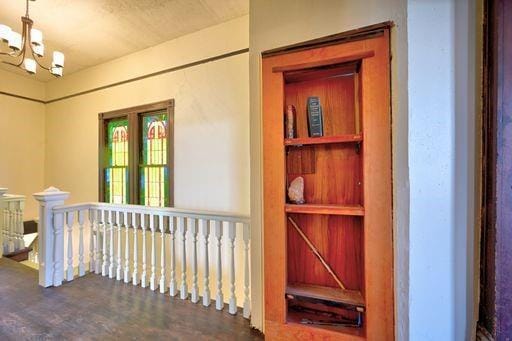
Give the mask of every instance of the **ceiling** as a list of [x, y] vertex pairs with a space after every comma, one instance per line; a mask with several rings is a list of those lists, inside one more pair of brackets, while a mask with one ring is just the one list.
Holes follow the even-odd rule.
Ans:
[[[34, 21], [34, 28], [42, 29], [45, 42], [45, 66], [51, 62], [51, 51], [58, 50], [66, 55], [64, 74], [69, 74], [161, 43], [198, 30], [230, 20], [247, 14], [249, 10], [249, 0], [38, 0], [30, 3], [30, 16]], [[0, 23], [8, 25], [14, 30], [21, 32], [21, 17], [25, 12], [25, 0], [0, 0]], [[45, 81], [53, 79], [52, 75], [40, 69], [35, 76], [28, 75], [22, 70], [0, 63], [0, 68]], [[5, 43], [1, 49], [5, 51]]]

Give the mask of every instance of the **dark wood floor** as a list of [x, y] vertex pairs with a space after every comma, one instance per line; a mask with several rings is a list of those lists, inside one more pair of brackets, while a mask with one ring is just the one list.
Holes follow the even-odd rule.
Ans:
[[58, 288], [42, 288], [37, 285], [37, 271], [2, 257], [0, 261], [0, 340], [27, 340], [78, 339], [82, 340], [93, 339], [101, 340], [124, 339], [153, 340], [157, 339], [174, 340], [260, 340], [263, 336], [250, 328], [249, 322], [240, 315], [232, 316], [225, 311], [219, 312], [212, 306], [208, 308], [162, 294], [138, 287], [103, 278], [93, 274], [77, 279]]

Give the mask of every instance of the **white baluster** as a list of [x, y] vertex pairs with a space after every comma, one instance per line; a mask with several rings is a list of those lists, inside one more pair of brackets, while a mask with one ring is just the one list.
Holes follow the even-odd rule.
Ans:
[[249, 297], [250, 289], [249, 284], [250, 286], [250, 280], [249, 257], [249, 251], [250, 231], [250, 227], [248, 223], [244, 223], [243, 228], [244, 254], [245, 265], [244, 268], [244, 296], [243, 315], [247, 320], [250, 316], [250, 301]]
[[67, 215], [66, 225], [67, 225], [68, 244], [67, 255], [67, 271], [66, 280], [68, 281], [72, 281], [73, 279], [73, 250], [72, 235], [72, 231], [74, 219], [74, 212], [68, 212]]
[[102, 254], [103, 247], [102, 230], [104, 234], [105, 219], [104, 221], [105, 211], [103, 210], [97, 212], [96, 236], [96, 241], [97, 249], [96, 247], [95, 269], [95, 273], [99, 274], [102, 273], [103, 263], [104, 265], [103, 258], [103, 252]]
[[85, 275], [84, 253], [84, 232], [83, 234], [85, 220], [84, 211], [78, 211], [79, 234], [79, 257], [78, 274], [80, 277]]
[[156, 252], [155, 248], [156, 240], [155, 229], [154, 222], [155, 218], [154, 214], [149, 216], [150, 220], [151, 240], [151, 264], [150, 285], [150, 289], [154, 291], [155, 289], [156, 291]]
[[117, 227], [117, 212], [109, 212], [111, 213], [110, 217], [113, 220], [109, 221], [109, 227], [108, 225], [109, 231], [109, 261], [108, 274], [109, 278], [114, 278], [115, 267], [114, 252], [115, 241], [114, 238], [114, 229], [116, 225]]
[[187, 228], [185, 222], [185, 217], [178, 217], [178, 225], [179, 231], [181, 235], [182, 241], [182, 258], [181, 256], [182, 270], [180, 290], [180, 298], [185, 300], [188, 296], [187, 281], [186, 271], [187, 273], [186, 256], [186, 234]]
[[216, 307], [217, 310], [222, 310], [224, 306], [223, 294], [222, 289], [222, 270], [221, 247], [222, 243], [221, 242], [223, 231], [223, 226], [222, 222], [218, 221], [214, 221], [215, 235], [217, 239], [217, 284]]
[[176, 268], [176, 264], [175, 241], [175, 230], [176, 232], [174, 221], [174, 217], [170, 215], [169, 220], [169, 230], [171, 235], [170, 242], [171, 261], [170, 270], [170, 279], [169, 288], [170, 296], [176, 296], [177, 294]]
[[96, 211], [92, 209], [90, 209], [88, 213], [89, 213], [90, 234], [89, 245], [89, 270], [91, 273], [95, 272], [95, 259], [97, 251], [96, 252], [97, 245], [95, 239], [95, 230], [94, 226], [96, 218]]
[[129, 245], [129, 227], [128, 212], [124, 212], [123, 221], [125, 229], [125, 259], [124, 276], [124, 280], [125, 284], [130, 282], [129, 263], [129, 252], [130, 254]]
[[53, 282], [53, 286], [60, 286], [62, 283], [64, 275], [64, 235], [63, 231], [64, 225], [64, 213], [56, 213], [54, 216], [54, 259]]
[[111, 225], [111, 212], [109, 211], [104, 211], [105, 219], [103, 225], [102, 242], [102, 254], [103, 258], [102, 265], [102, 276], [107, 276], [108, 274], [108, 267], [109, 269], [108, 263], [107, 242], [107, 225]]
[[16, 213], [16, 220], [17, 221], [16, 228], [17, 236], [16, 234], [17, 240], [16, 246], [19, 251], [25, 247], [23, 237], [24, 233], [23, 216], [24, 204], [24, 200], [18, 201]]
[[132, 225], [134, 238], [133, 261], [133, 270], [132, 281], [133, 285], [137, 285], [139, 284], [138, 271], [138, 240], [137, 221], [136, 217], [137, 217], [136, 213], [132, 213]]
[[197, 303], [199, 300], [198, 274], [197, 259], [197, 243], [198, 225], [196, 219], [190, 219], [190, 229], [192, 236], [193, 245], [192, 262], [192, 269], [193, 275], [192, 279], [191, 300], [193, 303]]
[[230, 289], [229, 312], [230, 314], [235, 315], [237, 312], [237, 308], [235, 290], [235, 244], [234, 244], [236, 236], [236, 224], [233, 222], [228, 222], [228, 237], [230, 241], [229, 245], [231, 252], [231, 257], [230, 264], [231, 262], [230, 275], [230, 280], [231, 284]]
[[8, 239], [9, 241], [9, 245], [8, 252], [11, 253], [15, 251], [16, 247], [15, 243], [14, 226], [14, 217], [13, 210], [14, 212], [13, 202], [8, 202], [8, 208], [9, 206], [8, 213], [8, 231], [9, 235]]
[[5, 254], [9, 253], [10, 236], [9, 235], [9, 226], [8, 203], [5, 203], [5, 207], [3, 210], [3, 228], [2, 232], [4, 237], [3, 244], [3, 253]]
[[147, 262], [146, 257], [147, 259], [146, 242], [146, 228], [145, 215], [141, 213], [141, 219], [140, 217], [142, 232], [142, 266], [141, 283], [141, 287], [145, 288], [146, 286], [147, 288]]
[[116, 212], [117, 242], [117, 251], [116, 272], [116, 280], [120, 281], [122, 277], [122, 270], [123, 270], [121, 258], [122, 245], [122, 241], [121, 230], [122, 226], [120, 212], [118, 211]]
[[166, 267], [165, 260], [165, 234], [164, 217], [161, 215], [159, 215], [159, 226], [161, 234], [161, 248], [160, 267], [161, 265], [160, 281], [159, 285], [161, 293], [165, 293], [166, 289], [165, 278], [165, 265]]
[[204, 237], [204, 253], [205, 251], [204, 258], [204, 281], [203, 304], [205, 306], [209, 306], [211, 303], [211, 295], [209, 285], [210, 285], [209, 280], [209, 233], [210, 221], [206, 219], [202, 219], [202, 233]]

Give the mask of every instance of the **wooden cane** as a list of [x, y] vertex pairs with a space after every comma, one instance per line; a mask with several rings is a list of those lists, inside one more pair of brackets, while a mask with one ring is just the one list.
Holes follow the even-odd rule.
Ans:
[[310, 249], [314, 254], [320, 261], [324, 267], [330, 274], [341, 288], [346, 291], [346, 287], [344, 285], [329, 265], [324, 259], [316, 248], [291, 217], [287, 217], [293, 226], [302, 238], [306, 243]]

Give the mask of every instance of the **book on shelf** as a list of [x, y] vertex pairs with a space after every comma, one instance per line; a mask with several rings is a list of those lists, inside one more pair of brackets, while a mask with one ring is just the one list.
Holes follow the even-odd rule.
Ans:
[[319, 97], [313, 96], [308, 97], [307, 103], [308, 123], [309, 137], [319, 137], [323, 136], [323, 114], [321, 105]]

